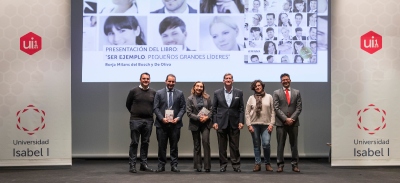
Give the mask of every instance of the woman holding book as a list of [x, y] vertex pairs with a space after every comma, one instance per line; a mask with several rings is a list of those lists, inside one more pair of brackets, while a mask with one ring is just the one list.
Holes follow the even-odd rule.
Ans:
[[205, 92], [205, 87], [203, 82], [196, 81], [193, 86], [191, 90], [191, 95], [188, 97], [186, 107], [187, 114], [189, 118], [189, 130], [191, 130], [193, 139], [194, 146], [193, 153], [194, 165], [194, 169], [198, 172], [202, 172], [202, 167], [201, 144], [203, 145], [204, 151], [204, 168], [206, 172], [210, 172], [211, 166], [211, 156], [209, 134], [210, 136], [210, 128], [212, 128], [211, 115], [213, 114], [209, 111], [212, 111], [212, 104], [210, 96]]
[[265, 84], [260, 80], [256, 80], [251, 83], [251, 88], [254, 92], [254, 95], [251, 95], [248, 100], [246, 105], [245, 114], [246, 125], [247, 125], [252, 137], [254, 150], [255, 160], [255, 165], [253, 169], [254, 172], [261, 170], [261, 146], [264, 153], [264, 162], [266, 171], [273, 171], [270, 162], [270, 143], [271, 135], [275, 121], [275, 114], [272, 96], [264, 91]]

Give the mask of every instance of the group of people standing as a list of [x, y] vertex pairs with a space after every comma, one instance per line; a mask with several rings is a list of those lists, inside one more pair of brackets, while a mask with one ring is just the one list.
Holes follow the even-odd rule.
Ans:
[[[129, 172], [136, 173], [137, 151], [140, 140], [140, 171], [161, 172], [165, 171], [167, 143], [170, 143], [171, 172], [181, 172], [178, 168], [178, 144], [180, 137], [180, 130], [183, 125], [182, 119], [185, 112], [189, 118], [189, 130], [191, 130], [194, 145], [193, 154], [194, 169], [198, 172], [211, 172], [210, 130], [214, 128], [217, 133], [219, 153], [220, 172], [225, 172], [228, 164], [227, 147], [229, 142], [230, 159], [234, 172], [241, 172], [241, 163], [239, 147], [240, 131], [246, 123], [253, 140], [255, 159], [254, 172], [261, 170], [261, 149], [263, 150], [265, 171], [273, 171], [270, 160], [270, 138], [275, 125], [278, 143], [277, 154], [277, 172], [282, 172], [284, 165], [284, 150], [287, 134], [289, 139], [292, 157], [291, 161], [292, 171], [299, 172], [298, 163], [299, 159], [297, 145], [299, 118], [302, 108], [301, 96], [299, 91], [290, 87], [290, 75], [285, 73], [280, 76], [282, 88], [275, 90], [272, 96], [264, 91], [265, 85], [261, 80], [256, 80], [251, 83], [251, 89], [255, 93], [249, 97], [247, 104], [244, 106], [242, 90], [233, 87], [233, 75], [227, 72], [223, 77], [224, 87], [215, 91], [213, 99], [206, 93], [204, 82], [195, 81], [191, 90], [191, 94], [186, 100], [182, 91], [175, 88], [176, 78], [173, 74], [168, 74], [165, 81], [166, 87], [157, 91], [149, 87], [150, 73], [141, 73], [140, 78], [140, 85], [130, 90], [126, 103], [126, 107], [131, 114], [130, 121], [130, 129], [131, 141], [129, 153]], [[147, 160], [149, 141], [151, 135], [153, 123], [156, 128], [156, 132], [158, 144], [158, 168], [154, 170], [148, 167]], [[201, 145], [204, 149], [204, 157], [202, 160]], [[173, 114], [173, 118], [168, 118], [167, 114]], [[155, 113], [156, 121], [152, 118]]]

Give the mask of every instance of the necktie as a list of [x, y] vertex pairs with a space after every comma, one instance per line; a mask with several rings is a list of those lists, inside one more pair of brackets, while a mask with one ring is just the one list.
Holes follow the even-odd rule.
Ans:
[[171, 109], [173, 104], [173, 100], [172, 91], [167, 92], [169, 93], [168, 102], [168, 109]]
[[286, 88], [285, 90], [286, 98], [289, 105], [290, 103], [290, 97], [288, 88]]

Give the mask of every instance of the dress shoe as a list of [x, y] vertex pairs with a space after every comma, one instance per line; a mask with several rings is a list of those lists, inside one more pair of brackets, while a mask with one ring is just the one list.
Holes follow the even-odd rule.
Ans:
[[176, 166], [172, 166], [171, 169], [172, 172], [180, 172], [180, 171]]
[[197, 168], [196, 171], [198, 172], [202, 172], [202, 169], [201, 168]]
[[234, 168], [234, 171], [237, 172], [241, 172], [241, 169], [239, 168]]
[[283, 166], [279, 166], [277, 170], [277, 172], [283, 172]]
[[272, 173], [273, 169], [270, 164], [267, 164], [265, 165], [266, 171], [271, 171]]
[[150, 168], [149, 168], [147, 164], [141, 164], [140, 167], [140, 171], [153, 172], [154, 172], [154, 170]]
[[157, 167], [159, 168], [155, 171], [158, 172], [164, 172], [165, 171], [165, 167]]
[[261, 168], [260, 164], [255, 164], [254, 169], [253, 167], [253, 172], [256, 172], [261, 170]]
[[129, 172], [133, 173], [137, 173], [137, 171], [134, 165], [130, 165]]
[[296, 172], [300, 172], [299, 168], [297, 167], [299, 166], [293, 166], [292, 169], [292, 171]]
[[220, 170], [220, 172], [226, 172], [226, 167], [221, 167]]
[[205, 172], [208, 172], [206, 173], [210, 172], [210, 169], [205, 169]]

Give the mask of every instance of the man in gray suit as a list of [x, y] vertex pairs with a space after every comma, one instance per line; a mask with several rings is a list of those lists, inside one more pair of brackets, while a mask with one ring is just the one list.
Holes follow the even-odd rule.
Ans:
[[223, 78], [224, 88], [219, 89], [214, 92], [213, 105], [212, 111], [213, 113], [213, 127], [217, 132], [219, 152], [220, 168], [220, 172], [225, 172], [228, 163], [227, 150], [228, 138], [229, 140], [230, 157], [232, 166], [235, 172], [241, 172], [240, 165], [240, 156], [239, 147], [240, 131], [243, 127], [244, 119], [244, 111], [243, 94], [242, 90], [237, 89], [232, 87], [233, 81], [233, 75], [229, 73], [226, 73]]
[[291, 80], [290, 79], [290, 75], [286, 73], [282, 73], [280, 77], [281, 81], [283, 87], [277, 90], [275, 90], [273, 94], [274, 106], [276, 117], [276, 121], [275, 125], [277, 126], [276, 130], [278, 147], [277, 152], [277, 160], [278, 168], [277, 172], [282, 172], [284, 165], [284, 149], [287, 135], [289, 135], [289, 140], [291, 148], [292, 159], [291, 160], [292, 170], [295, 172], [300, 172], [298, 165], [299, 158], [297, 146], [298, 142], [298, 127], [300, 124], [298, 118], [301, 112], [302, 108], [302, 103], [301, 96], [299, 90], [294, 89], [290, 87]]
[[[166, 88], [157, 91], [155, 95], [154, 102], [154, 112], [156, 116], [156, 120], [155, 122], [158, 145], [158, 157], [159, 163], [158, 167], [157, 172], [161, 172], [165, 171], [166, 157], [167, 144], [170, 143], [171, 171], [176, 172], [181, 172], [177, 167], [178, 163], [178, 144], [180, 137], [180, 130], [183, 125], [182, 122], [182, 118], [186, 110], [185, 98], [182, 91], [174, 88], [176, 80], [176, 78], [173, 74], [169, 74], [166, 78]], [[171, 111], [173, 115], [173, 119], [168, 120], [164, 113]]]

